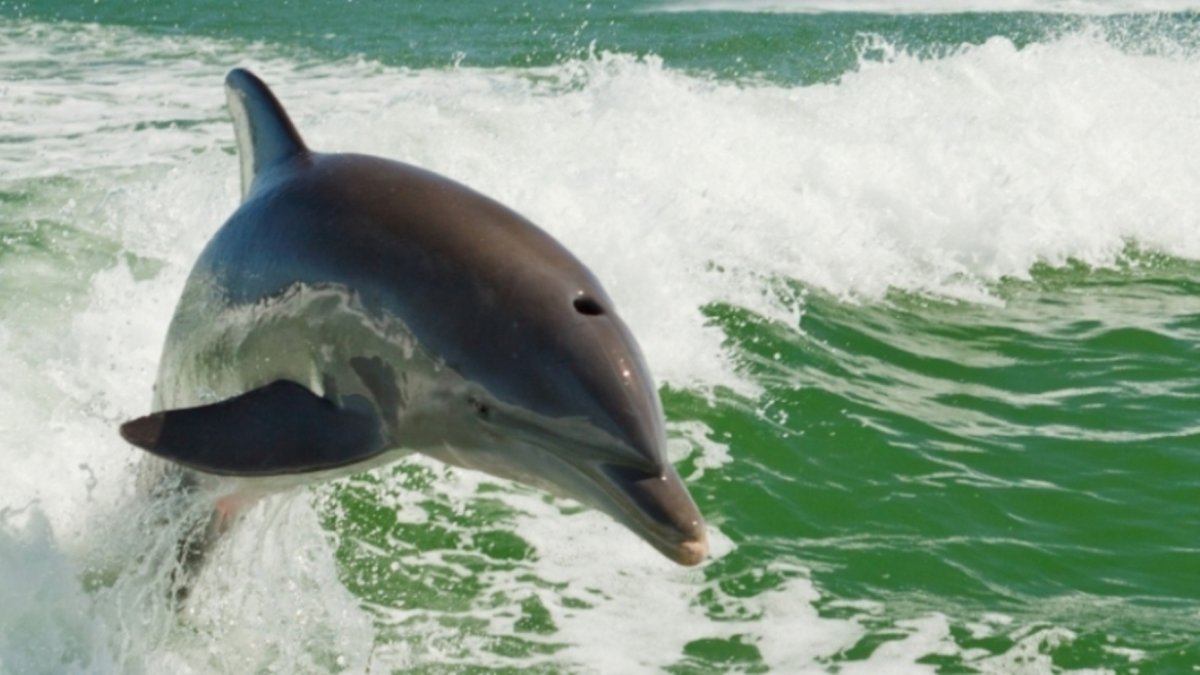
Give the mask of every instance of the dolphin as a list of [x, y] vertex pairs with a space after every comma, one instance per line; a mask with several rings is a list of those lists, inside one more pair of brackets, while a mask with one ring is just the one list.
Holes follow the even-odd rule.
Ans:
[[224, 524], [256, 498], [300, 484], [362, 472], [414, 452], [563, 495], [608, 514], [676, 563], [695, 566], [708, 555], [704, 520], [680, 477], [666, 457], [663, 413], [655, 386], [634, 338], [593, 274], [549, 234], [509, 208], [455, 181], [411, 165], [372, 156], [311, 152], [271, 90], [252, 72], [236, 68], [226, 76], [226, 90], [240, 156], [242, 203], [206, 245], [186, 283], [165, 340], [151, 413], [120, 426], [124, 439], [165, 461], [160, 464], [220, 493], [214, 520]]

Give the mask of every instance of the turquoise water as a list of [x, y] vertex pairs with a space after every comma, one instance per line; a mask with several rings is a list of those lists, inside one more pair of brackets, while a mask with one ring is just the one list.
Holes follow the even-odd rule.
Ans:
[[[0, 3], [0, 431], [0, 672], [779, 672], [904, 673], [1193, 672], [1200, 664], [1200, 124], [1200, 3], [1051, 3], [955, 3], [909, 0], [882, 14], [861, 2], [327, 3]], [[520, 210], [561, 239], [600, 276], [637, 336], [661, 385], [673, 457], [710, 522], [713, 558], [699, 569], [678, 569], [602, 516], [522, 488], [419, 459], [273, 498], [256, 508], [216, 552], [187, 607], [177, 615], [157, 591], [156, 552], [170, 546], [135, 499], [136, 454], [114, 432], [120, 422], [145, 412], [167, 323], [192, 260], [238, 201], [238, 177], [221, 78], [234, 65], [252, 67], [271, 83], [314, 148], [371, 152], [420, 164], [467, 182]]]

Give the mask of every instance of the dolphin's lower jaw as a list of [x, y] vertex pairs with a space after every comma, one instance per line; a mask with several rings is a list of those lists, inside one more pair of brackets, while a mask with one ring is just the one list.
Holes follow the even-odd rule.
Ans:
[[593, 457], [582, 461], [567, 448], [555, 449], [537, 441], [525, 444], [511, 445], [502, 453], [485, 450], [466, 450], [447, 445], [423, 449], [421, 453], [452, 465], [479, 471], [541, 489], [556, 495], [572, 499], [605, 513], [648, 543], [670, 560], [685, 566], [696, 566], [708, 556], [708, 542], [703, 518], [678, 473], [669, 463], [657, 474], [631, 467], [597, 461]]

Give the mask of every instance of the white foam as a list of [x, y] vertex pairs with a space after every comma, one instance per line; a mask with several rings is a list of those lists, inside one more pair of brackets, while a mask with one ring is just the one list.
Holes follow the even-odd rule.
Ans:
[[0, 604], [4, 609], [0, 613], [0, 673], [51, 672], [74, 673], [115, 672], [115, 657], [105, 640], [105, 636], [93, 620], [90, 601], [80, 585], [74, 564], [62, 551], [51, 530], [50, 523], [37, 507], [31, 505], [22, 511], [0, 510]]
[[883, 643], [865, 661], [849, 664], [838, 671], [850, 675], [871, 675], [883, 672], [932, 675], [939, 671], [936, 666], [919, 664], [918, 660], [931, 655], [958, 655], [961, 651], [951, 638], [949, 621], [944, 615], [934, 614], [920, 618], [898, 621], [896, 626], [906, 632], [901, 638]]
[[183, 660], [205, 672], [367, 672], [375, 635], [371, 617], [340, 583], [333, 551], [316, 519], [307, 494], [302, 491], [273, 498], [252, 510], [227, 540], [221, 544], [195, 584], [202, 592], [188, 602], [186, 626], [200, 635], [189, 636], [185, 643], [172, 645], [154, 657], [176, 659], [186, 650]]

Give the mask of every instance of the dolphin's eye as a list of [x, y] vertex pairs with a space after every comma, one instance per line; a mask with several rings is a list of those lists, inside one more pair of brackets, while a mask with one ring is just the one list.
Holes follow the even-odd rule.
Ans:
[[575, 309], [581, 314], [591, 316], [597, 316], [605, 313], [604, 308], [594, 299], [588, 296], [581, 296], [576, 298], [573, 302]]
[[485, 419], [490, 418], [491, 409], [485, 402], [474, 396], [469, 396], [467, 400], [477, 415]]

